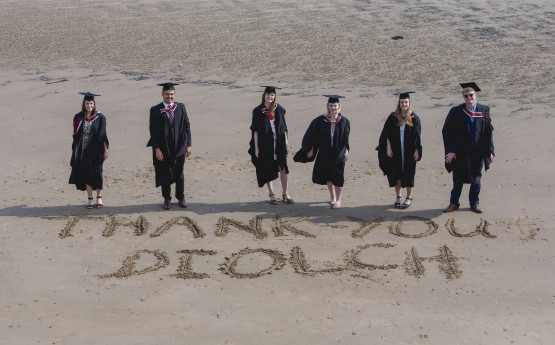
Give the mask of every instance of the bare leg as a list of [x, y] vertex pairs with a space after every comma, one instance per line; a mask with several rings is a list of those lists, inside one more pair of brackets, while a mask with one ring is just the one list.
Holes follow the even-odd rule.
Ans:
[[412, 193], [413, 187], [406, 187], [407, 193], [406, 198], [403, 205], [404, 205], [404, 208], [408, 208], [411, 204], [412, 198]]
[[278, 203], [277, 202], [273, 188], [273, 181], [271, 181], [267, 183], [267, 185], [269, 193], [270, 203], [274, 205]]
[[86, 185], [86, 190], [88, 197], [88, 208], [92, 208], [93, 204], [93, 196], [92, 187], [88, 185]]
[[336, 201], [332, 208], [336, 209], [340, 208], [341, 204], [342, 188], [343, 187], [333, 186], [336, 198]]
[[336, 196], [333, 184], [331, 181], [328, 181], [327, 184], [328, 189], [330, 193], [330, 205], [334, 205], [336, 202]]
[[401, 197], [401, 180], [399, 179], [394, 187], [395, 189], [396, 195], [396, 199], [394, 205], [396, 208], [400, 207]]
[[284, 171], [286, 170], [280, 170], [280, 176], [282, 187], [282, 201], [288, 204], [293, 204], [294, 200], [289, 196], [288, 191], [288, 174]]
[[280, 178], [282, 186], [282, 193], [283, 195], [287, 195], [288, 193], [288, 174], [284, 171], [286, 170], [280, 170]]
[[97, 203], [96, 207], [98, 208], [102, 208], [103, 207], [102, 196], [102, 191], [101, 189], [97, 189]]

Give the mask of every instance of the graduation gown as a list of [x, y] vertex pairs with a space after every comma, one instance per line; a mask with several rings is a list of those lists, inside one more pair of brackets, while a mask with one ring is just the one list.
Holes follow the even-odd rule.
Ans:
[[[312, 178], [313, 183], [326, 185], [329, 180], [336, 186], [343, 187], [344, 182], [345, 154], [345, 150], [350, 150], [349, 141], [350, 123], [347, 118], [339, 114], [340, 119], [336, 124], [334, 132], [333, 144], [331, 140], [331, 123], [328, 116], [323, 115], [319, 116], [311, 122], [302, 140], [302, 148], [294, 155], [294, 161], [304, 163], [315, 160], [313, 171]], [[305, 156], [313, 147], [313, 155], [310, 159]]]
[[[414, 154], [417, 149], [419, 151], [419, 161], [422, 156], [421, 133], [421, 123], [419, 118], [415, 113], [411, 113], [413, 126], [409, 126], [405, 124], [403, 150], [404, 148], [404, 162], [401, 147], [400, 128], [397, 124], [396, 112], [390, 114], [385, 123], [379, 139], [378, 153], [379, 165], [384, 174], [387, 176], [390, 187], [394, 187], [400, 178], [402, 187], [414, 187], [414, 180], [417, 161], [414, 160]], [[390, 141], [393, 157], [387, 156], [387, 138]]]
[[[476, 113], [472, 113], [466, 110], [466, 104], [463, 103], [455, 107], [451, 108], [446, 118], [442, 131], [445, 154], [453, 151], [456, 155], [456, 159], [453, 159], [451, 163], [445, 165], [448, 172], [453, 172], [453, 181], [457, 183], [475, 183], [481, 176], [482, 172], [482, 168], [485, 164], [485, 170], [489, 169], [491, 154], [495, 155], [494, 150], [490, 110], [488, 106], [477, 104]], [[475, 120], [475, 134], [470, 133], [471, 126], [471, 116]]]
[[[185, 159], [186, 147], [191, 145], [191, 139], [190, 124], [184, 103], [174, 102], [175, 106], [173, 123], [170, 124], [167, 114], [161, 110], [165, 108], [163, 103], [153, 106], [150, 110], [150, 120], [149, 122], [150, 136], [147, 146], [152, 147], [153, 155], [153, 162], [155, 169], [155, 181], [156, 187], [173, 183], [182, 178]], [[164, 155], [164, 161], [157, 160], [155, 151], [158, 147]]]
[[[251, 138], [248, 152], [251, 156], [251, 161], [255, 167], [257, 180], [259, 187], [263, 187], [265, 184], [278, 178], [279, 167], [287, 173], [289, 173], [286, 159], [287, 155], [286, 135], [287, 129], [285, 118], [286, 111], [281, 105], [277, 104], [274, 117], [276, 134], [276, 152], [277, 160], [274, 159], [274, 139], [272, 130], [270, 120], [262, 111], [264, 106], [260, 105], [253, 109], [251, 125]], [[254, 132], [258, 132], [258, 139], [259, 157], [255, 156]]]
[[73, 132], [72, 153], [70, 161], [70, 165], [72, 168], [69, 180], [69, 184], [75, 184], [78, 190], [86, 190], [86, 185], [90, 185], [94, 190], [98, 189], [103, 190], [103, 168], [105, 145], [108, 149], [109, 143], [106, 131], [106, 119], [104, 115], [98, 112], [93, 116], [85, 120], [81, 112], [74, 116], [73, 121]]

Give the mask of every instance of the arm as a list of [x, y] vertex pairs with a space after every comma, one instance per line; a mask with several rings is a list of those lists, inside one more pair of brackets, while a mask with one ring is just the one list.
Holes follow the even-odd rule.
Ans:
[[258, 131], [255, 131], [253, 134], [253, 138], [255, 149], [255, 154], [256, 158], [259, 158], [258, 138]]

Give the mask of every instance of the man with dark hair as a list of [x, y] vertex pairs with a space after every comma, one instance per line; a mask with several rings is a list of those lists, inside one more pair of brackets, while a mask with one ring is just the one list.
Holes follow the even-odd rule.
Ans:
[[481, 187], [481, 180], [482, 168], [485, 164], [486, 171], [495, 159], [490, 111], [489, 107], [477, 103], [477, 92], [481, 91], [475, 82], [460, 84], [463, 89], [462, 93], [465, 103], [452, 108], [448, 114], [442, 131], [445, 153], [445, 164], [448, 172], [453, 172], [453, 187], [451, 193], [450, 204], [443, 212], [451, 212], [459, 209], [459, 200], [464, 182], [470, 184], [469, 199], [471, 210], [476, 213], [483, 213], [479, 205], [479, 195]]
[[190, 124], [185, 107], [183, 103], [174, 102], [175, 92], [175, 83], [164, 83], [158, 85], [163, 87], [162, 92], [163, 102], [150, 108], [150, 139], [146, 145], [152, 147], [153, 155], [153, 162], [155, 169], [156, 187], [161, 186], [164, 199], [163, 208], [169, 210], [171, 207], [171, 184], [175, 182], [175, 196], [178, 200], [179, 206], [183, 208], [187, 207], [184, 194], [184, 176], [183, 172], [184, 168], [185, 158], [190, 156], [191, 150], [191, 139]]

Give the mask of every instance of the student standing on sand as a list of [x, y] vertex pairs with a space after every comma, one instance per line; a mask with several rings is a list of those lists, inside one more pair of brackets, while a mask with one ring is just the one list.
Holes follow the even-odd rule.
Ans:
[[489, 107], [477, 103], [477, 92], [481, 91], [475, 82], [460, 84], [463, 89], [462, 93], [465, 103], [452, 108], [448, 114], [442, 131], [445, 151], [445, 160], [447, 172], [453, 172], [453, 187], [451, 193], [450, 204], [443, 212], [451, 212], [459, 208], [459, 200], [464, 183], [470, 183], [469, 199], [471, 210], [477, 213], [483, 213], [479, 205], [479, 195], [481, 187], [481, 180], [482, 168], [484, 164], [486, 171], [495, 159], [490, 111]]
[[341, 107], [339, 99], [345, 97], [337, 95], [324, 95], [328, 100], [326, 113], [315, 118], [309, 126], [303, 138], [301, 150], [295, 155], [294, 160], [297, 162], [309, 162], [315, 160], [312, 177], [313, 184], [327, 185], [330, 195], [330, 199], [329, 203], [333, 209], [338, 209], [341, 205], [342, 188], [344, 184], [344, 171], [350, 148], [349, 143], [350, 121], [340, 113]]
[[190, 156], [191, 150], [191, 139], [190, 124], [185, 107], [183, 103], [174, 102], [175, 92], [175, 83], [164, 83], [158, 85], [163, 87], [162, 92], [163, 101], [150, 109], [150, 119], [149, 123], [150, 135], [150, 139], [146, 145], [152, 147], [153, 157], [153, 162], [155, 169], [155, 179], [156, 187], [161, 186], [163, 198], [164, 198], [163, 208], [167, 210], [171, 209], [171, 184], [175, 183], [175, 196], [178, 200], [179, 206], [183, 208], [187, 207], [184, 194], [184, 171], [185, 158]]
[[[410, 93], [415, 93], [410, 91], [399, 94], [399, 99], [397, 103], [396, 111], [390, 114], [385, 123], [379, 139], [379, 149], [378, 155], [380, 167], [388, 179], [389, 187], [395, 187], [396, 199], [393, 207], [405, 209], [411, 206], [412, 198], [412, 193], [415, 178], [416, 162], [420, 160], [422, 156], [421, 133], [421, 123], [419, 118], [411, 109]], [[405, 201], [401, 205], [401, 188], [406, 188], [406, 196]]]
[[[84, 97], [82, 104], [82, 110], [73, 117], [73, 134], [72, 153], [70, 164], [72, 168], [69, 180], [69, 184], [75, 184], [78, 190], [87, 190], [88, 200], [87, 208], [92, 209], [95, 205], [97, 209], [103, 207], [102, 197], [103, 183], [103, 163], [108, 157], [109, 140], [106, 133], [106, 119], [104, 115], [97, 111], [94, 97], [99, 95], [93, 94], [89, 92], [80, 92]], [[96, 205], [93, 204], [93, 190], [97, 191], [97, 201]]]
[[288, 138], [287, 125], [285, 119], [286, 110], [276, 102], [276, 89], [281, 89], [274, 86], [263, 86], [265, 89], [262, 96], [262, 100], [260, 105], [253, 109], [252, 113], [251, 130], [251, 138], [249, 152], [251, 156], [251, 160], [256, 169], [256, 175], [259, 188], [267, 184], [271, 205], [277, 205], [277, 200], [273, 188], [273, 180], [277, 179], [279, 174], [282, 186], [282, 201], [288, 204], [294, 204], [288, 193], [288, 174], [287, 157], [289, 152], [288, 147]]

